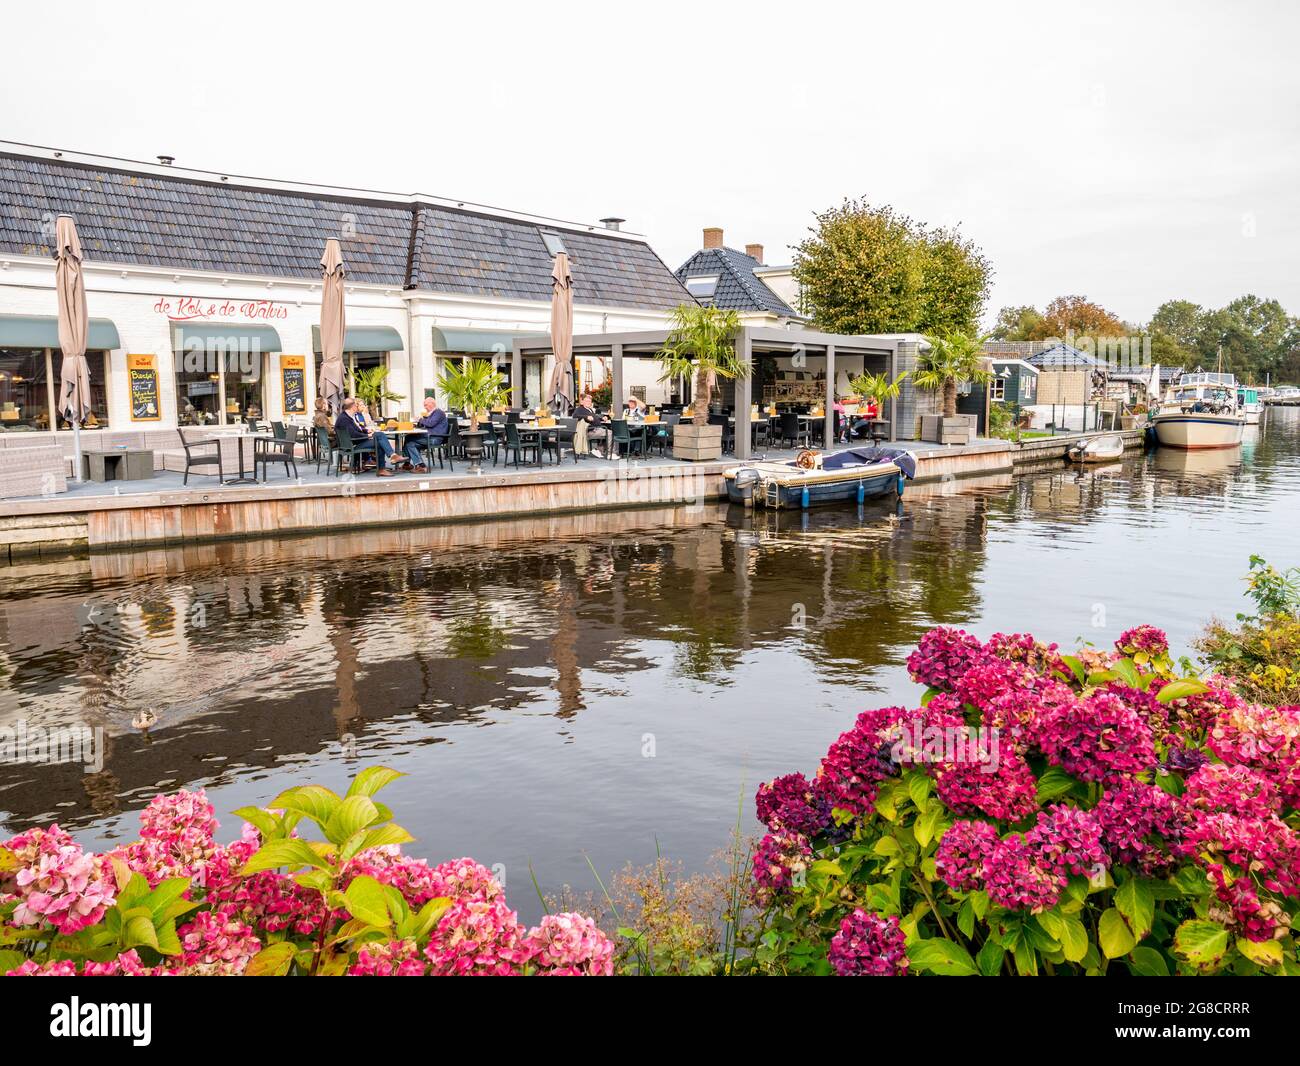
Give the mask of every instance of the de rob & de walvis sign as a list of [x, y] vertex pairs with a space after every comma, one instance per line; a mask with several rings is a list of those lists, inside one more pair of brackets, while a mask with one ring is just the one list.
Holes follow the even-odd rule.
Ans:
[[260, 321], [270, 321], [288, 319], [289, 309], [283, 304], [268, 300], [233, 301], [229, 300], [213, 300], [190, 296], [173, 298], [160, 297], [154, 305], [154, 312], [164, 315], [172, 322], [185, 322], [218, 319], [243, 318]]

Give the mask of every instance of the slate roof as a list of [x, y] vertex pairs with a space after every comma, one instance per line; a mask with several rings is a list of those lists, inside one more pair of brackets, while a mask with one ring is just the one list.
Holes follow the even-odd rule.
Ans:
[[699, 250], [676, 271], [677, 278], [683, 282], [690, 277], [717, 275], [719, 280], [713, 296], [709, 302], [720, 308], [742, 311], [767, 312], [783, 316], [798, 318], [803, 317], [781, 299], [753, 271], [763, 265], [752, 256], [731, 247]]
[[444, 206], [416, 198], [375, 199], [351, 194], [268, 188], [203, 180], [0, 152], [0, 251], [23, 255], [52, 255], [53, 216], [64, 212], [74, 216], [87, 258], [117, 264], [278, 277], [317, 278], [325, 239], [340, 237], [350, 279], [360, 283], [508, 299], [549, 301], [551, 260], [541, 236], [543, 228], [560, 234], [570, 255], [575, 302], [659, 311], [693, 300], [646, 242]]
[[1105, 369], [1108, 365], [1105, 361], [1066, 344], [1061, 343], [1030, 356], [1027, 361], [1034, 366], [1042, 368], [1079, 368], [1090, 367]]

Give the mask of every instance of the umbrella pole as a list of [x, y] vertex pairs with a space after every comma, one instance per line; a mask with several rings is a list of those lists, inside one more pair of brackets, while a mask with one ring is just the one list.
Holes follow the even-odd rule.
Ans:
[[83, 461], [80, 440], [80, 420], [74, 420], [73, 425], [75, 458], [74, 463], [73, 481], [79, 483], [82, 481], [82, 477]]

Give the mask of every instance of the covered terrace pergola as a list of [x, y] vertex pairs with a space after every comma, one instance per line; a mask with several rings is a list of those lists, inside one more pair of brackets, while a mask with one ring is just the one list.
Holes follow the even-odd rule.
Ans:
[[[825, 394], [821, 399], [825, 412], [825, 441], [833, 441], [837, 359], [861, 357], [864, 370], [875, 373], [888, 372], [892, 381], [900, 371], [911, 369], [910, 358], [900, 358], [900, 348], [916, 346], [904, 336], [838, 335], [809, 330], [742, 326], [733, 338], [738, 358], [751, 368], [751, 374], [735, 381], [735, 411], [748, 411], [754, 402], [752, 369], [758, 356], [769, 355], [824, 360]], [[581, 335], [573, 338], [573, 356], [609, 358], [612, 376], [612, 393], [616, 407], [625, 401], [624, 358], [651, 358], [666, 343], [671, 331], [664, 329], [632, 332]], [[544, 357], [543, 381], [549, 379], [555, 361], [549, 337], [514, 339], [512, 356], [512, 404], [523, 406], [522, 371], [524, 358]], [[750, 433], [736, 433], [735, 456], [742, 459], [751, 456], [752, 444]], [[899, 400], [888, 403], [889, 440], [897, 440], [899, 420]]]

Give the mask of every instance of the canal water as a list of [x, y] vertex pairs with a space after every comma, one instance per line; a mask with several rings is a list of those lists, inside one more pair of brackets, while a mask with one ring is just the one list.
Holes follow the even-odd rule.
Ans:
[[[0, 764], [0, 822], [7, 831], [56, 820], [96, 847], [133, 836], [138, 811], [157, 790], [204, 786], [223, 816], [223, 837], [239, 832], [233, 808], [266, 802], [287, 785], [315, 782], [341, 789], [360, 767], [380, 762], [409, 773], [383, 796], [418, 841], [411, 852], [436, 859], [469, 854], [503, 870], [512, 901], [527, 919], [538, 915], [529, 866], [544, 890], [596, 888], [587, 860], [603, 875], [663, 853], [697, 870], [724, 844], [741, 811], [748, 832], [756, 783], [788, 770], [812, 770], [827, 746], [863, 708], [917, 700], [902, 662], [923, 631], [940, 622], [988, 633], [1027, 630], [1047, 640], [1104, 644], [1141, 621], [1161, 625], [1184, 652], [1212, 614], [1230, 618], [1246, 606], [1241, 579], [1254, 552], [1281, 566], [1300, 564], [1300, 410], [1272, 409], [1239, 451], [1195, 454], [1155, 451], [1082, 473], [1056, 465], [1037, 473], [916, 490], [895, 505], [771, 515], [712, 505], [130, 553], [0, 572], [0, 728], [90, 724], [105, 735], [104, 766]], [[132, 725], [145, 711], [157, 719], [146, 733]]]

